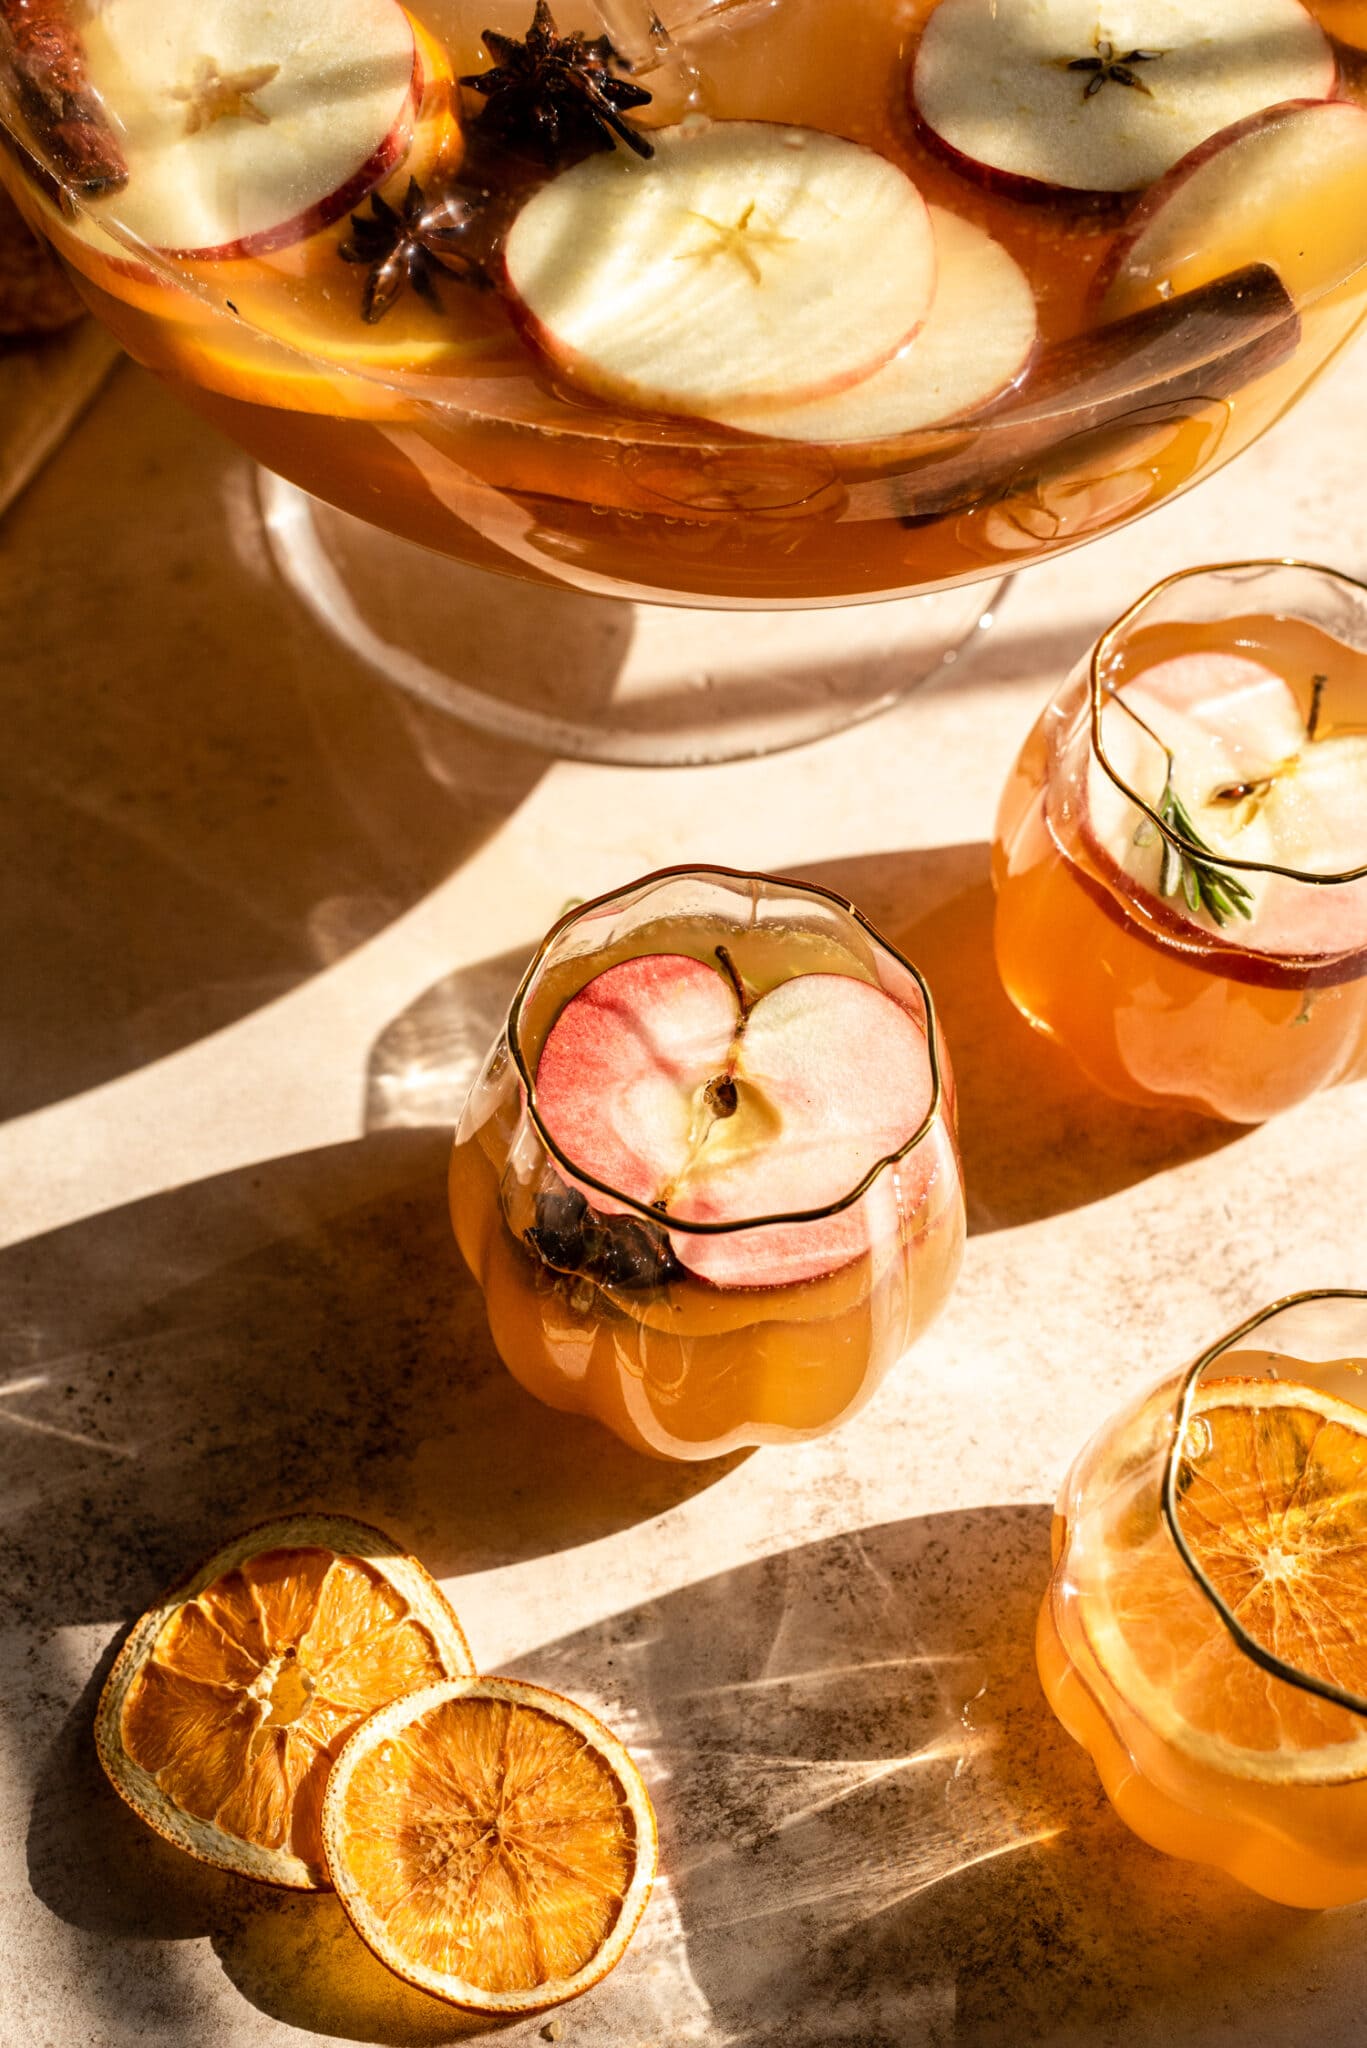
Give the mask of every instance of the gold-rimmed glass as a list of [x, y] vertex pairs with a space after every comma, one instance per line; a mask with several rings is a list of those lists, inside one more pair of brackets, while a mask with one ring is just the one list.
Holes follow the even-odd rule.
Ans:
[[[596, 1416], [635, 1447], [665, 1456], [697, 1459], [752, 1444], [802, 1440], [822, 1433], [853, 1413], [944, 1304], [957, 1273], [964, 1235], [963, 1188], [955, 1137], [952, 1073], [928, 985], [853, 905], [815, 885], [717, 867], [667, 869], [565, 914], [539, 946], [467, 1104], [452, 1156], [451, 1200], [455, 1233], [483, 1291], [495, 1344], [516, 1378], [550, 1405]], [[556, 1142], [538, 1111], [535, 1076], [542, 1043], [564, 1006], [591, 977], [625, 959], [662, 950], [708, 957], [725, 940], [747, 980], [764, 989], [805, 973], [848, 973], [884, 989], [925, 1036], [933, 1095], [919, 1130], [834, 1201], [814, 1209], [704, 1223], [654, 1210], [588, 1172]], [[803, 1233], [842, 1211], [853, 1219], [857, 1254], [821, 1276], [789, 1285], [716, 1285], [655, 1254], [680, 1236], [728, 1237], [740, 1247], [801, 1243]], [[547, 1216], [572, 1220], [571, 1246], [547, 1251]], [[591, 1261], [580, 1255], [587, 1240], [600, 1249]]]
[[[1367, 1895], [1367, 1656], [1360, 1627], [1367, 1575], [1359, 1582], [1361, 1468], [1367, 1465], [1367, 1290], [1321, 1289], [1290, 1295], [1258, 1311], [1112, 1417], [1080, 1454], [1061, 1489], [1054, 1524], [1054, 1569], [1040, 1615], [1037, 1648], [1044, 1689], [1064, 1726], [1089, 1751], [1117, 1812], [1147, 1841], [1172, 1854], [1219, 1865], [1269, 1897], [1304, 1906], [1342, 1903]], [[1223, 1530], [1213, 1534], [1201, 1475], [1212, 1450], [1211, 1420], [1264, 1412], [1270, 1406], [1279, 1427], [1250, 1434], [1251, 1454], [1231, 1476], [1226, 1436], [1218, 1472]]]
[[[1188, 914], [1188, 900], [1176, 893], [1211, 856], [1165, 805], [1171, 756], [1155, 734], [1135, 717], [1136, 749], [1128, 780], [1106, 749], [1102, 715], [1128, 681], [1154, 662], [1200, 651], [1244, 653], [1286, 673], [1309, 731], [1367, 732], [1367, 586], [1333, 569], [1285, 559], [1197, 567], [1164, 580], [1123, 613], [1073, 671], [1031, 732], [1002, 797], [994, 853], [997, 961], [1007, 991], [1027, 1019], [1065, 1046], [1095, 1084], [1126, 1100], [1186, 1107], [1236, 1122], [1256, 1122], [1367, 1067], [1367, 866], [1298, 868], [1220, 853], [1216, 871], [1223, 914]], [[1166, 845], [1179, 883], [1169, 895], [1141, 888], [1088, 827], [1099, 778], [1121, 804], [1119, 825], [1139, 844]], [[1313, 631], [1316, 658], [1295, 663], [1298, 630]], [[1257, 915], [1246, 919], [1233, 898], [1255, 904]]]

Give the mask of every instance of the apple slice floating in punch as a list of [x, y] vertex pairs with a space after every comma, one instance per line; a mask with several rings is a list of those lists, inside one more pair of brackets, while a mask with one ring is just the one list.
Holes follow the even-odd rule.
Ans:
[[1277, 107], [1256, 115], [1203, 145], [1180, 162], [1142, 200], [1096, 282], [1103, 318], [1117, 318], [1203, 285], [1223, 271], [1256, 262], [1273, 266], [1297, 304], [1309, 303], [1367, 263], [1367, 110], [1346, 100]]
[[812, 443], [859, 443], [894, 437], [972, 414], [992, 402], [1021, 377], [1035, 347], [1038, 328], [1034, 291], [1022, 270], [1006, 250], [982, 229], [940, 208], [932, 207], [937, 279], [935, 294], [923, 327], [894, 357], [866, 378], [833, 395], [785, 408], [736, 407], [714, 414], [720, 423], [751, 432]]
[[1222, 860], [1264, 861], [1303, 874], [1343, 874], [1367, 863], [1367, 733], [1344, 730], [1313, 737], [1296, 695], [1283, 677], [1245, 654], [1199, 652], [1164, 661], [1119, 687], [1102, 705], [1102, 744], [1117, 775], [1161, 813], [1165, 794], [1174, 794], [1208, 852], [1217, 883], [1230, 875], [1245, 893], [1246, 916], [1233, 907], [1217, 918], [1200, 896], [1191, 904], [1175, 857], [1164, 858], [1164, 841], [1090, 752], [1080, 818], [1083, 841], [1101, 873], [1122, 884], [1155, 924], [1187, 939], [1285, 959], [1339, 958], [1367, 947], [1367, 883], [1320, 887], [1274, 875], [1221, 868]]
[[105, 0], [84, 31], [90, 78], [120, 130], [128, 165], [128, 183], [103, 211], [144, 244], [165, 253], [199, 261], [247, 257], [290, 246], [340, 218], [397, 165], [407, 150], [422, 82], [413, 25], [394, 0], [178, 0]]
[[1094, 0], [939, 0], [922, 33], [908, 82], [912, 109], [921, 126], [970, 176], [1028, 197], [1134, 192], [1147, 187], [1206, 138], [1262, 108], [1290, 99], [1324, 99], [1336, 88], [1336, 61], [1326, 36], [1301, 0], [1133, 0], [1109, 10]]
[[503, 252], [507, 286], [529, 336], [556, 367], [586, 388], [646, 409], [708, 416], [731, 405], [786, 404], [840, 389], [870, 374], [907, 342], [926, 318], [936, 286], [934, 238], [926, 202], [900, 168], [866, 147], [824, 132], [751, 121], [717, 121], [696, 134], [683, 127], [652, 132], [654, 155], [647, 163], [621, 152], [590, 157], [545, 184], [518, 213]]
[[[620, 963], [593, 978], [561, 1011], [542, 1048], [536, 1076], [538, 1108], [546, 1128], [577, 1167], [633, 1199], [685, 1221], [730, 1222], [821, 1208], [848, 1194], [868, 1170], [914, 1137], [932, 1105], [933, 1081], [926, 1035], [893, 998], [873, 985], [842, 974], [801, 974], [751, 1001], [722, 969], [685, 955], [647, 955]], [[807, 1223], [781, 1224], [717, 1235], [670, 1231], [672, 1253], [692, 1274], [717, 1286], [789, 1285], [830, 1273], [891, 1236], [924, 1195], [935, 1162], [910, 1158], [850, 1207]], [[592, 1193], [594, 1205], [610, 1210], [610, 1201]]]

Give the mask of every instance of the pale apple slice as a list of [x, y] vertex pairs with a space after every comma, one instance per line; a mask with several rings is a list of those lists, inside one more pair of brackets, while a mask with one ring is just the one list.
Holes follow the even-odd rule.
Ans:
[[[282, 249], [236, 261], [191, 266], [189, 271], [247, 326], [303, 355], [394, 384], [422, 389], [435, 377], [461, 374], [472, 363], [492, 353], [521, 354], [494, 293], [475, 299], [473, 287], [439, 268], [432, 298], [406, 288], [377, 325], [364, 323], [361, 312], [365, 266], [344, 266], [340, 251], [355, 238], [357, 217], [354, 213]], [[464, 153], [464, 136], [455, 107], [456, 91], [448, 54], [420, 24], [413, 24], [422, 82], [411, 141], [401, 165], [370, 193], [359, 214], [365, 220], [378, 198], [399, 213], [414, 182], [436, 211], [459, 218], [464, 188], [452, 186]], [[474, 187], [476, 205], [485, 195]]]
[[939, 0], [922, 33], [909, 80], [911, 105], [922, 127], [968, 172], [1026, 193], [1125, 193], [1144, 189], [1204, 140], [1256, 111], [1291, 99], [1323, 99], [1336, 88], [1336, 64], [1330, 44], [1308, 9], [1295, 0], [1130, 0], [1108, 8], [1094, 0]]
[[1339, 958], [1367, 947], [1367, 884], [1321, 885], [1221, 864], [1262, 861], [1306, 877], [1344, 874], [1367, 864], [1367, 732], [1331, 729], [1312, 739], [1302, 705], [1284, 677], [1244, 653], [1198, 652], [1161, 662], [1116, 690], [1103, 705], [1100, 734], [1107, 757], [1119, 780], [1161, 813], [1166, 795], [1176, 794], [1218, 880], [1232, 878], [1241, 899], [1216, 916], [1198, 890], [1194, 903], [1184, 888], [1180, 864], [1165, 849], [1163, 838], [1091, 755], [1081, 813], [1083, 839], [1102, 872], [1118, 879], [1156, 923], [1189, 936], [1279, 959]]
[[981, 228], [941, 208], [931, 207], [938, 274], [935, 295], [922, 329], [890, 361], [861, 381], [833, 395], [787, 408], [734, 408], [714, 414], [721, 423], [743, 430], [812, 443], [858, 443], [896, 437], [944, 422], [966, 418], [992, 402], [1022, 377], [1034, 349], [1038, 331], [1035, 295], [1025, 273], [1004, 248]]
[[1255, 262], [1273, 267], [1296, 305], [1309, 304], [1367, 263], [1367, 110], [1345, 100], [1282, 106], [1258, 114], [1193, 151], [1145, 196], [1097, 280], [1103, 318], [1119, 318], [1203, 286], [1224, 273]]
[[220, 261], [284, 248], [340, 218], [393, 169], [409, 146], [422, 81], [412, 22], [395, 0], [193, 0], [107, 0], [92, 15], [85, 33], [90, 78], [121, 134], [128, 165], [127, 186], [100, 209], [147, 247], [186, 258]]
[[[718, 967], [683, 955], [648, 955], [625, 961], [593, 978], [563, 1009], [547, 1037], [537, 1065], [537, 1103], [546, 1128], [578, 1171], [678, 1221], [729, 1223], [823, 1208], [849, 1194], [867, 1173], [912, 1138], [928, 1114], [934, 1088], [925, 1033], [890, 995], [870, 984], [843, 974], [801, 974], [743, 1005], [735, 982]], [[674, 1257], [694, 1275], [720, 1286], [788, 1286], [832, 1272], [893, 1235], [923, 1197], [935, 1164], [911, 1159], [853, 1206], [817, 1220], [709, 1235], [674, 1229], [669, 1234]], [[613, 1202], [590, 1188], [593, 1204], [610, 1211]]]
[[648, 163], [621, 152], [590, 157], [540, 188], [520, 211], [505, 243], [506, 282], [531, 338], [563, 373], [589, 389], [647, 409], [708, 416], [730, 405], [786, 404], [834, 391], [869, 375], [906, 343], [926, 318], [936, 285], [934, 238], [927, 206], [910, 179], [885, 157], [833, 134], [756, 122], [719, 120], [697, 134], [683, 127], [658, 131]]

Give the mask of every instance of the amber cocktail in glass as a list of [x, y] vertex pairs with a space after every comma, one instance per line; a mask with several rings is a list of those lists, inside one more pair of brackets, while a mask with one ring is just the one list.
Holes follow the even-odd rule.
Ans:
[[703, 1458], [748, 1445], [799, 1441], [824, 1433], [855, 1412], [944, 1305], [958, 1272], [966, 1226], [948, 1057], [925, 982], [850, 905], [812, 885], [710, 868], [666, 871], [568, 914], [539, 949], [466, 1108], [451, 1163], [451, 1208], [458, 1241], [483, 1290], [493, 1339], [513, 1375], [550, 1406], [598, 1417], [633, 1447], [667, 1457]]
[[1062, 1489], [1054, 1523], [1054, 1574], [1039, 1617], [1038, 1659], [1045, 1690], [1064, 1727], [1089, 1751], [1119, 1815], [1145, 1840], [1168, 1853], [1218, 1865], [1268, 1897], [1298, 1906], [1335, 1906], [1367, 1895], [1367, 1293], [1324, 1291], [1293, 1296], [1257, 1313], [1183, 1370], [1125, 1406], [1084, 1449]]
[[1331, 570], [1271, 561], [1192, 571], [1159, 585], [1108, 631], [1049, 706], [1026, 743], [1001, 802], [994, 859], [997, 962], [1017, 1008], [1060, 1043], [1099, 1087], [1138, 1104], [1170, 1103], [1238, 1122], [1256, 1122], [1322, 1088], [1367, 1071], [1367, 588]]

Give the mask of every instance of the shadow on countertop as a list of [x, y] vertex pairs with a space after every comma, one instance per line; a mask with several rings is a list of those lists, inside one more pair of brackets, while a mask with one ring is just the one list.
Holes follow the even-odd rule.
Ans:
[[[0, 1117], [14, 1117], [153, 1061], [262, 1006], [370, 939], [469, 858], [539, 782], [547, 757], [476, 734], [388, 687], [313, 622], [273, 569], [255, 501], [252, 463], [144, 373], [125, 363], [86, 420], [5, 519], [0, 557], [0, 713], [5, 733], [5, 798], [0, 813], [0, 1036], [7, 1048]], [[610, 693], [631, 630], [627, 606], [615, 631], [601, 632], [580, 662], [602, 694]]]

